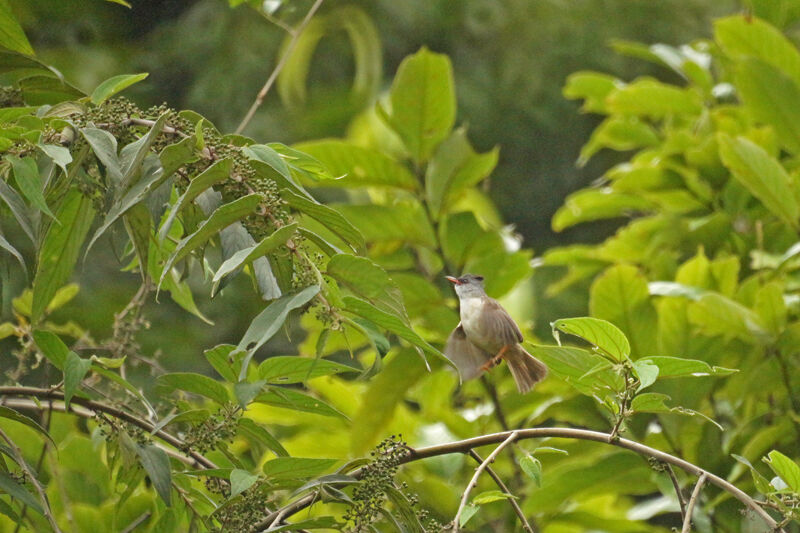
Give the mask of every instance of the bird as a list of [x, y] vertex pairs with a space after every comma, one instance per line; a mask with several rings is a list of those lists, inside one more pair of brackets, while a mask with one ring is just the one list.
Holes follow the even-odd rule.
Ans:
[[516, 323], [499, 303], [487, 295], [484, 289], [484, 276], [472, 274], [465, 274], [460, 277], [445, 276], [451, 282], [459, 299], [460, 315], [460, 322], [450, 335], [445, 346], [444, 354], [457, 368], [462, 381], [476, 378], [505, 359], [516, 383], [518, 391], [523, 394], [531, 390], [534, 385], [546, 377], [548, 371], [546, 365], [527, 352], [520, 344], [524, 338]]

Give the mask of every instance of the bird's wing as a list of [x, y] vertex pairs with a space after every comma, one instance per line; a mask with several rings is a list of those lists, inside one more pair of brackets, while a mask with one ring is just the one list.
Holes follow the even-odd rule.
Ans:
[[467, 340], [466, 335], [460, 323], [453, 331], [449, 337], [445, 346], [444, 354], [448, 359], [452, 361], [458, 370], [462, 381], [468, 380], [477, 377], [482, 373], [481, 368], [484, 364], [492, 358], [492, 354], [485, 351]]
[[521, 343], [523, 339], [522, 333], [516, 323], [497, 301], [493, 299], [488, 299], [487, 307], [483, 314], [489, 322], [485, 331], [489, 332], [492, 339], [495, 339], [505, 345], [511, 345]]

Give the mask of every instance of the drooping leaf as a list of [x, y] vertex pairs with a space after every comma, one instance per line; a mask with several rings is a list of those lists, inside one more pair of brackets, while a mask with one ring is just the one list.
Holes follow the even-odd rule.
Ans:
[[232, 498], [240, 494], [254, 485], [258, 481], [259, 476], [242, 469], [233, 469], [230, 474], [230, 494], [229, 498]]
[[145, 444], [147, 445], [136, 444], [136, 450], [141, 464], [149, 477], [161, 499], [165, 502], [167, 506], [171, 506], [171, 486], [172, 480], [170, 463], [166, 452], [154, 444]]
[[61, 222], [51, 224], [45, 236], [39, 254], [39, 259], [33, 285], [33, 299], [31, 317], [34, 323], [39, 321], [43, 312], [56, 292], [70, 277], [76, 263], [79, 253], [94, 216], [91, 200], [76, 189], [67, 193], [57, 211], [56, 218]]
[[79, 130], [91, 147], [94, 153], [106, 169], [114, 184], [119, 184], [122, 180], [122, 167], [117, 152], [117, 142], [115, 137], [107, 131], [92, 127], [86, 127]]
[[704, 361], [665, 356], [654, 356], [641, 359], [638, 361], [646, 361], [651, 363], [659, 368], [659, 378], [664, 379], [668, 378], [713, 376], [722, 377], [738, 372], [738, 370], [715, 366], [710, 365]]
[[306, 214], [320, 223], [340, 237], [357, 253], [362, 253], [365, 249], [365, 243], [364, 238], [357, 228], [345, 217], [337, 211], [327, 206], [308, 198], [295, 193], [287, 189], [281, 190], [281, 196], [287, 203], [291, 207], [301, 212]]
[[231, 400], [228, 391], [222, 383], [201, 374], [184, 372], [179, 372], [160, 375], [157, 379], [158, 386], [171, 390], [179, 389], [206, 397], [221, 405], [224, 405]]
[[8, 495], [41, 514], [43, 511], [41, 504], [38, 500], [12, 477], [4, 471], [0, 471], [0, 489]]
[[242, 416], [238, 421], [239, 430], [255, 440], [259, 442], [271, 450], [278, 456], [288, 456], [289, 454], [281, 444], [279, 440], [272, 435], [263, 427], [253, 420]]
[[638, 194], [628, 194], [617, 192], [610, 188], [584, 189], [570, 195], [565, 201], [563, 206], [558, 209], [551, 222], [553, 230], [559, 232], [580, 223], [624, 216], [638, 212], [651, 210], [655, 207], [654, 203]]
[[235, 345], [221, 344], [205, 351], [204, 355], [213, 368], [227, 381], [233, 383], [237, 381], [236, 373], [229, 359], [229, 355], [236, 349]]
[[27, 235], [31, 242], [36, 243], [37, 241], [34, 231], [34, 224], [29, 212], [29, 209], [21, 197], [12, 187], [7, 184], [5, 180], [0, 179], [0, 197], [10, 210], [23, 232]]
[[[168, 113], [165, 112], [158, 117], [145, 135], [127, 145], [120, 150], [119, 158], [122, 175], [122, 179], [115, 197], [119, 197], [128, 192], [134, 184], [136, 184], [142, 175], [142, 165], [145, 161], [147, 157], [151, 155], [150, 149], [155, 140], [162, 132]], [[156, 162], [154, 165], [160, 168], [160, 159], [152, 155]], [[170, 176], [164, 175], [163, 180]]]
[[35, 330], [33, 333], [34, 340], [39, 348], [45, 356], [58, 370], [64, 370], [64, 364], [70, 352], [69, 348], [64, 343], [57, 335], [49, 331], [41, 330]]
[[91, 361], [87, 359], [82, 359], [74, 352], [70, 351], [67, 355], [64, 364], [64, 402], [68, 408], [72, 397], [80, 386], [86, 374], [91, 366]]
[[29, 156], [22, 158], [12, 155], [7, 155], [6, 158], [11, 164], [13, 169], [16, 182], [24, 196], [37, 208], [51, 218], [55, 218], [55, 216], [47, 205], [42, 189], [43, 185], [35, 159]]
[[610, 361], [597, 354], [583, 349], [577, 348], [554, 346], [526, 345], [531, 354], [542, 361], [548, 366], [551, 373], [567, 382], [583, 394], [590, 396], [597, 395], [601, 397], [613, 394], [624, 389], [624, 379], [613, 370]]
[[[16, 19], [9, 5], [5, 2], [0, 2], [0, 46], [17, 53], [33, 57], [35, 53], [22, 28]], [[37, 508], [41, 513], [41, 507]]]
[[381, 309], [407, 320], [403, 297], [397, 285], [386, 272], [385, 270], [367, 258], [344, 254], [332, 256], [327, 266], [327, 274], [335, 279], [341, 286], [345, 286], [357, 295], [366, 299]]
[[283, 245], [294, 235], [298, 225], [297, 223], [292, 223], [278, 229], [274, 232], [255, 245], [241, 250], [237, 252], [225, 261], [221, 265], [214, 275], [212, 282], [216, 284], [225, 276], [247, 264], [248, 264], [272, 251], [278, 247]]
[[421, 204], [415, 203], [402, 205], [377, 205], [373, 204], [363, 205], [341, 204], [335, 206], [336, 210], [355, 226], [360, 235], [368, 242], [381, 242], [404, 241], [429, 247], [435, 247], [436, 241], [434, 232]]
[[10, 254], [18, 261], [23, 270], [23, 271], [27, 271], [27, 267], [23, 257], [21, 254], [4, 236], [0, 235], [0, 248], [7, 251]]
[[630, 345], [627, 338], [619, 329], [608, 321], [589, 317], [580, 317], [578, 318], [560, 319], [552, 323], [553, 329], [581, 337], [618, 361], [622, 361], [630, 357]]
[[0, 406], [0, 418], [3, 418], [17, 422], [27, 426], [47, 438], [54, 447], [57, 446], [47, 430], [34, 420], [23, 414], [15, 410], [5, 406]]
[[542, 477], [542, 466], [540, 461], [536, 458], [526, 453], [520, 460], [519, 464], [525, 474], [532, 479], [536, 487], [541, 487]]
[[36, 146], [50, 158], [67, 174], [67, 167], [72, 161], [72, 157], [70, 151], [66, 147], [50, 144], [41, 144], [41, 143]]
[[110, 78], [101, 83], [92, 93], [90, 98], [93, 104], [100, 105], [109, 98], [128, 87], [146, 78], [149, 73], [141, 73], [139, 74], [128, 74], [118, 75]]

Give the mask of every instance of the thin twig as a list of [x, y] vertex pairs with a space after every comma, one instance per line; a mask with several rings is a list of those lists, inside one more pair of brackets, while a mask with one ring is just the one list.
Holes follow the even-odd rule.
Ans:
[[8, 445], [14, 456], [16, 461], [36, 491], [42, 503], [42, 512], [50, 524], [55, 533], [62, 533], [56, 522], [51, 510], [48, 498], [42, 486], [39, 482], [36, 476], [25, 460], [20, 450], [1, 428], [0, 430], [0, 436]]
[[119, 533], [131, 533], [140, 525], [148, 519], [149, 519], [152, 514], [152, 511], [146, 511], [139, 516], [124, 529]]
[[255, 113], [262, 104], [266, 96], [282, 70], [286, 62], [293, 52], [300, 36], [313, 17], [316, 12], [322, 4], [324, 0], [316, 0], [296, 29], [292, 31], [290, 40], [274, 69], [257, 95], [255, 100], [234, 133], [240, 134], [245, 128], [253, 117]]
[[699, 497], [700, 492], [708, 476], [707, 472], [703, 472], [700, 476], [698, 481], [688, 502], [682, 529], [682, 533], [690, 533], [691, 529], [692, 516], [695, 505]]
[[[535, 533], [535, 531], [528, 521], [513, 495], [503, 481], [491, 467], [487, 465], [486, 470], [487, 474], [492, 478], [503, 493], [512, 496], [507, 499], [512, 508], [520, 520], [525, 531], [529, 533]], [[469, 455], [479, 463], [483, 463], [483, 460], [478, 453], [473, 450], [469, 450]]]
[[[42, 448], [35, 468], [36, 472], [41, 472], [48, 447], [48, 440], [44, 439]], [[47, 410], [42, 415], [44, 421], [42, 425], [47, 433], [50, 429], [52, 405], [52, 401], [50, 401]], [[27, 504], [23, 506], [20, 514], [20, 518], [14, 530], [14, 533], [18, 532], [22, 526], [23, 520], [25, 519], [28, 508]]]
[[[610, 441], [610, 434], [601, 432], [574, 428], [529, 428], [516, 430], [517, 440], [526, 439], [559, 438], [593, 441], [629, 450], [644, 456], [652, 457], [662, 462], [673, 465], [693, 475], [700, 476], [705, 474], [708, 481], [735, 497], [764, 521], [771, 531], [778, 533], [786, 533], [772, 517], [753, 498], [731, 483], [681, 458], [634, 441], [619, 437]], [[414, 449], [409, 447], [409, 453], [400, 460], [401, 465], [427, 458], [455, 453], [467, 453], [471, 449], [503, 442], [511, 433], [501, 432], [444, 444]], [[257, 532], [266, 529], [274, 520], [278, 512], [283, 512], [286, 519], [312, 504], [312, 496], [304, 496], [271, 513], [253, 527]], [[358, 479], [363, 475], [363, 469], [357, 469], [349, 474]]]
[[477, 484], [478, 479], [480, 475], [495, 459], [503, 449], [517, 438], [517, 431], [510, 434], [502, 443], [498, 445], [492, 453], [476, 468], [475, 473], [470, 481], [464, 491], [456, 514], [453, 520], [453, 533], [458, 533], [460, 529], [460, 519], [469, 497], [471, 491]]
[[681, 516], [682, 520], [685, 520], [686, 514], [686, 505], [679, 482], [671, 465], [665, 463], [666, 470], [671, 480], [676, 493], [677, 497], [680, 507]]

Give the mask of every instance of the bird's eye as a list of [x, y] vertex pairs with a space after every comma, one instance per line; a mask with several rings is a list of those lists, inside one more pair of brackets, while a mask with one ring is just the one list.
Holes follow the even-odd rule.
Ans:
[[484, 277], [482, 276], [477, 276], [474, 278], [478, 281], [483, 281], [484, 279]]

